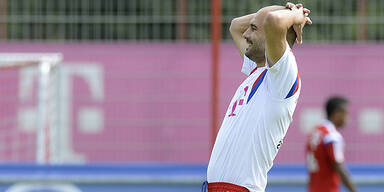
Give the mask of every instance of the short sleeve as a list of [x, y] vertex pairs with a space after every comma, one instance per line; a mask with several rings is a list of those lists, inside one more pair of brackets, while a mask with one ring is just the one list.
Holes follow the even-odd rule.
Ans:
[[278, 97], [276, 98], [286, 99], [294, 95], [300, 88], [300, 80], [299, 76], [295, 57], [288, 43], [287, 42], [286, 49], [281, 57], [273, 66], [268, 69], [268, 74], [266, 78], [268, 83], [268, 87], [273, 96]]
[[241, 72], [248, 76], [251, 74], [251, 73], [257, 66], [255, 62], [251, 60], [245, 55], [244, 54], [243, 66], [242, 64]]
[[340, 163], [344, 162], [344, 143], [342, 137], [340, 136], [329, 134], [331, 135], [327, 135], [324, 139], [324, 143], [326, 150], [327, 155], [330, 161], [332, 162], [336, 162]]

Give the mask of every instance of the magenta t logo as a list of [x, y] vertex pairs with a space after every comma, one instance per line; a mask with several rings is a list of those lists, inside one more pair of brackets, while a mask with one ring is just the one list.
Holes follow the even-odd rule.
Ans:
[[[238, 103], [239, 106], [244, 104], [244, 98], [246, 95], [248, 88], [248, 87], [247, 85], [244, 89], [244, 95], [240, 96], [242, 97], [239, 101], [239, 105]], [[237, 115], [234, 113], [236, 109], [237, 105], [237, 103], [238, 101], [236, 100], [233, 105], [232, 107], [232, 111], [231, 112], [228, 116], [228, 117], [235, 116]]]

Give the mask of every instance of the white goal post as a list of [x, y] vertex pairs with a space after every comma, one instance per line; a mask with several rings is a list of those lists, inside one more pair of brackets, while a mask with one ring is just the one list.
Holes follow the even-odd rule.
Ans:
[[[53, 143], [55, 141], [55, 137], [58, 127], [58, 122], [57, 103], [56, 99], [57, 93], [57, 69], [63, 58], [62, 53], [0, 53], [0, 76], [8, 70], [12, 70], [23, 71], [23, 69], [28, 69], [32, 68], [33, 75], [37, 75], [36, 98], [35, 104], [36, 114], [33, 122], [23, 122], [26, 123], [33, 123], [36, 131], [35, 145], [35, 159], [37, 163], [45, 164], [53, 162], [52, 157], [54, 155], [55, 151]], [[34, 86], [33, 83], [29, 80], [27, 81], [19, 82], [18, 88], [20, 93], [20, 87], [24, 86]], [[16, 103], [17, 99], [11, 100]], [[5, 125], [6, 129], [10, 127]], [[16, 94], [13, 98], [17, 98]], [[12, 95], [7, 96], [12, 98]], [[16, 137], [17, 140], [20, 137]], [[18, 140], [13, 142], [19, 142]], [[20, 75], [24, 74], [18, 73]], [[13, 161], [14, 159], [9, 160]]]

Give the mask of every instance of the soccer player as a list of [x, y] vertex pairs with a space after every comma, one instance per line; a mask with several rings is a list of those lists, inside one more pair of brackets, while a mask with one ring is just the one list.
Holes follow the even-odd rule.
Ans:
[[348, 174], [343, 164], [344, 160], [344, 143], [342, 135], [337, 131], [344, 126], [347, 120], [348, 110], [347, 106], [348, 102], [344, 97], [331, 97], [326, 103], [326, 107], [327, 119], [312, 132], [307, 143], [307, 166], [310, 174], [309, 187], [309, 192], [339, 192], [340, 178], [345, 185], [351, 192], [355, 192], [356, 189], [348, 175]]
[[301, 87], [299, 75], [295, 57], [291, 49], [295, 42], [301, 43], [301, 33], [305, 23], [312, 24], [308, 16], [310, 11], [300, 4], [296, 5], [289, 3], [285, 6], [271, 6], [262, 8], [256, 13], [236, 18], [231, 21], [230, 32], [235, 44], [244, 60], [241, 71], [248, 76], [238, 88], [229, 106], [216, 139], [207, 170], [208, 192], [247, 192], [264, 192], [267, 181], [267, 173], [273, 165], [273, 161], [282, 144], [296, 106]]

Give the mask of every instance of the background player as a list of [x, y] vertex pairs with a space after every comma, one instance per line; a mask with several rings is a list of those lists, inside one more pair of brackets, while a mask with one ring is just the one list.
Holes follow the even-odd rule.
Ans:
[[326, 107], [327, 119], [312, 132], [307, 143], [307, 162], [308, 170], [310, 174], [309, 189], [310, 192], [339, 192], [340, 178], [345, 185], [351, 192], [355, 192], [356, 189], [348, 175], [348, 174], [343, 164], [344, 160], [344, 141], [342, 136], [338, 131], [346, 124], [348, 113], [347, 99], [340, 97], [331, 97], [326, 103]]
[[237, 191], [245, 191], [260, 192], [265, 190], [267, 179], [267, 173], [272, 166], [275, 157], [282, 143], [288, 127], [292, 120], [292, 116], [296, 106], [300, 91], [300, 81], [296, 61], [291, 49], [295, 41], [301, 42], [301, 31], [305, 23], [312, 23], [308, 17], [309, 11], [300, 4], [296, 6], [292, 4], [287, 4], [286, 8], [282, 6], [271, 6], [260, 9], [257, 13], [233, 19], [230, 29], [233, 39], [241, 55], [245, 54], [242, 71], [248, 76], [237, 90], [230, 104], [219, 132], [212, 152], [207, 172], [208, 188], [210, 192], [224, 191], [228, 192]]

